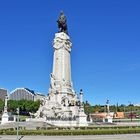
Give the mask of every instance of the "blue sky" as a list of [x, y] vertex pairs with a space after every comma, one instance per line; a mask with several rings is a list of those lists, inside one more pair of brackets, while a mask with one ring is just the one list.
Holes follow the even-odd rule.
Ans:
[[140, 0], [119, 0], [115, 1], [111, 0], [64, 0], [66, 1], [58, 0], [15, 0], [6, 0], [4, 1], [0, 1], [0, 87], [6, 88], [10, 91], [18, 87], [26, 87], [47, 94], [50, 83], [50, 74], [52, 70], [53, 53], [52, 42], [55, 33], [58, 31], [56, 21], [61, 10], [63, 9], [67, 18], [69, 34], [73, 44], [71, 56], [72, 56], [72, 78], [75, 91], [78, 93], [81, 88], [84, 90], [84, 98], [92, 104], [104, 104], [108, 98], [111, 104], [128, 104], [128, 100], [134, 103], [140, 103], [140, 7]]

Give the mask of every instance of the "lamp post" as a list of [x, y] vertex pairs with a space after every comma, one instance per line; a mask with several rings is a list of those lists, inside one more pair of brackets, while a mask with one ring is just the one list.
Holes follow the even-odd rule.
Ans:
[[19, 106], [17, 109], [17, 140], [19, 140]]
[[131, 120], [131, 123], [133, 118], [132, 108], [133, 104], [129, 101], [130, 104], [129, 104], [131, 112], [130, 116]]
[[107, 108], [107, 116], [109, 116], [110, 111], [109, 106], [109, 102], [108, 98], [106, 102]]

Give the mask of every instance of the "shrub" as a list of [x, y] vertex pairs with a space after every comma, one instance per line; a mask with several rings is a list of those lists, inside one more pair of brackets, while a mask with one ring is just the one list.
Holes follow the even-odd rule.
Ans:
[[[125, 134], [140, 133], [140, 128], [128, 128], [126, 129], [101, 129], [97, 130], [99, 129], [87, 130], [19, 130], [19, 135], [51, 135], [49, 136], [56, 135], [102, 135], [117, 134]], [[16, 131], [8, 129], [6, 130], [7, 129], [3, 130], [5, 129], [1, 130], [0, 131], [0, 135], [16, 135]]]

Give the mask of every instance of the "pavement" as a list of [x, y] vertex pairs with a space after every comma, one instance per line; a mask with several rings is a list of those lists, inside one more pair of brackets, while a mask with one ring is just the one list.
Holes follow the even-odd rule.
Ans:
[[[23, 136], [21, 137], [20, 135], [19, 140], [140, 140], [140, 134], [123, 134], [121, 135], [96, 135], [80, 136]], [[0, 140], [17, 140], [15, 135], [5, 135], [1, 136], [0, 134]]]

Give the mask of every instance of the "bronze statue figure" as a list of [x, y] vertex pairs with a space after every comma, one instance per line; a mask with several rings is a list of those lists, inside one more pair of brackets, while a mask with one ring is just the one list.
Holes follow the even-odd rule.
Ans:
[[59, 18], [57, 21], [59, 30], [59, 32], [63, 32], [67, 34], [68, 34], [67, 24], [66, 20], [66, 16], [65, 16], [63, 11], [61, 11]]

